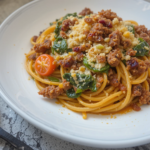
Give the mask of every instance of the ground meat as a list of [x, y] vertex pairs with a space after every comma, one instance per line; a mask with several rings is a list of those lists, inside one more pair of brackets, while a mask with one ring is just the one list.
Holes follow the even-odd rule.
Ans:
[[132, 44], [131, 40], [127, 39], [123, 41], [121, 41], [121, 44], [123, 47], [125, 49], [131, 46]]
[[141, 33], [140, 36], [141, 38], [147, 42], [149, 42], [150, 40], [150, 39], [149, 35], [145, 33]]
[[146, 27], [144, 26], [146, 25], [137, 25], [139, 26], [135, 26], [135, 29], [136, 33], [140, 35], [141, 33], [145, 33], [148, 34], [148, 31]]
[[93, 42], [98, 42], [96, 43], [101, 42], [103, 41], [103, 38], [107, 37], [112, 31], [106, 27], [105, 27], [100, 23], [95, 23], [90, 32], [88, 35], [87, 39], [88, 37], [88, 41], [89, 40]]
[[150, 30], [149, 30], [144, 26], [146, 25], [138, 25], [140, 26], [135, 26], [135, 30], [137, 34], [147, 42], [149, 43], [150, 46], [149, 40], [150, 42]]
[[73, 51], [76, 52], [83, 52], [91, 47], [91, 44], [88, 43], [80, 46], [78, 46], [73, 48]]
[[136, 76], [140, 75], [146, 71], [147, 71], [148, 68], [145, 62], [143, 61], [138, 62], [137, 58], [133, 57], [131, 59], [126, 62], [127, 66], [127, 70], [129, 70], [131, 74]]
[[110, 85], [112, 85], [113, 87], [117, 87], [121, 84], [120, 83], [118, 79], [117, 74], [113, 71], [111, 70], [113, 69], [110, 69], [108, 74], [108, 78]]
[[142, 88], [141, 84], [137, 84], [139, 85], [133, 85], [132, 90], [132, 96], [141, 96], [142, 92]]
[[103, 82], [104, 80], [105, 79], [101, 76], [99, 75], [97, 75], [96, 82], [97, 80], [96, 85], [96, 87], [99, 88]]
[[143, 87], [142, 94], [139, 99], [139, 103], [143, 105], [143, 104], [147, 104], [150, 105], [150, 92], [145, 90]]
[[100, 13], [99, 11], [99, 15], [100, 15], [105, 18], [108, 19], [113, 20], [114, 18], [118, 18], [119, 22], [120, 20], [121, 22], [122, 18], [118, 17], [116, 13], [111, 11], [111, 9], [109, 10], [104, 10], [106, 11], [102, 10], [101, 11]]
[[60, 65], [65, 68], [67, 68], [71, 67], [74, 63], [75, 60], [74, 60], [72, 56], [70, 57], [68, 57], [62, 60], [60, 60], [58, 61], [58, 65]]
[[104, 26], [110, 28], [112, 28], [112, 21], [109, 19], [103, 18], [101, 18], [97, 21], [100, 23]]
[[109, 64], [113, 67], [114, 67], [118, 66], [122, 57], [122, 54], [120, 49], [118, 48], [112, 51], [110, 51], [110, 53], [108, 55], [107, 60]]
[[33, 42], [37, 42], [36, 41], [38, 37], [39, 36], [33, 36]]
[[82, 66], [81, 63], [74, 62], [74, 63], [70, 68], [74, 70], [78, 70], [80, 66], [81, 67]]
[[125, 86], [122, 84], [120, 84], [119, 87], [120, 91], [126, 92], [127, 90], [126, 86]]
[[53, 86], [49, 86], [45, 88], [44, 88], [40, 91], [38, 93], [39, 95], [43, 95], [45, 97], [52, 99], [56, 98], [60, 95], [64, 93], [64, 92], [63, 88], [56, 87], [52, 85]]
[[138, 52], [136, 51], [131, 48], [132, 49], [129, 49], [126, 53], [126, 55], [132, 56], [136, 56], [134, 55]]
[[134, 111], [140, 111], [141, 109], [136, 103], [132, 103], [131, 106]]
[[106, 56], [104, 55], [97, 55], [97, 61], [100, 63], [105, 63], [106, 61]]
[[63, 87], [65, 91], [70, 89], [71, 88], [73, 87], [71, 85], [69, 81], [68, 83], [65, 78], [63, 81]]
[[122, 39], [121, 32], [117, 30], [118, 31], [113, 31], [109, 36], [110, 39], [109, 44], [111, 47], [118, 46], [120, 45]]
[[94, 22], [92, 18], [85, 18], [84, 21], [88, 24], [93, 24]]
[[87, 35], [85, 36], [87, 37], [90, 31], [88, 30], [84, 30], [83, 33], [83, 34]]
[[130, 72], [134, 75], [140, 75], [146, 71], [147, 71], [148, 67], [147, 69], [147, 66], [144, 61], [140, 61], [142, 62], [139, 62], [139, 64], [137, 68], [137, 71], [136, 69], [134, 70], [130, 70]]
[[51, 41], [49, 40], [45, 40], [43, 43], [39, 44], [35, 44], [34, 48], [35, 52], [40, 53], [42, 53], [47, 52], [45, 51], [51, 48]]
[[109, 69], [108, 76], [108, 77], [113, 75], [114, 73], [115, 72], [111, 69]]
[[90, 8], [85, 8], [78, 14], [84, 16], [91, 14], [93, 14], [93, 11], [90, 10]]
[[104, 40], [102, 36], [97, 36], [96, 34], [96, 37], [94, 33], [89, 33], [87, 38], [89, 38], [87, 39], [93, 42], [100, 43], [98, 42], [103, 42]]
[[84, 56], [82, 52], [80, 53], [79, 53], [75, 56], [75, 60], [78, 61], [82, 61]]
[[67, 35], [64, 31], [60, 31], [60, 36], [65, 39], [67, 39]]
[[72, 27], [75, 23], [75, 20], [66, 19], [62, 22], [62, 26], [61, 30], [63, 31], [67, 31], [70, 27], [71, 25]]
[[150, 37], [150, 30], [148, 30], [148, 34]]
[[93, 33], [95, 33], [95, 35], [102, 35], [104, 37], [108, 36], [112, 31], [106, 27], [105, 27], [100, 23], [95, 23], [93, 27], [92, 28]]
[[114, 87], [118, 87], [120, 83], [119, 82], [117, 76], [117, 74], [113, 74], [115, 75], [111, 76], [111, 78], [109, 78], [110, 84]]
[[144, 61], [147, 67], [149, 68], [150, 66], [150, 61], [148, 60], [146, 60]]
[[127, 68], [127, 70], [130, 70], [138, 67], [139, 64], [137, 58], [133, 57], [131, 59], [126, 62]]
[[36, 53], [33, 53], [35, 54], [30, 54], [32, 55], [28, 56], [28, 59], [33, 60], [37, 59], [36, 58]]
[[102, 76], [98, 75], [97, 76], [96, 80], [97, 78], [97, 82], [102, 83], [103, 83], [104, 79]]

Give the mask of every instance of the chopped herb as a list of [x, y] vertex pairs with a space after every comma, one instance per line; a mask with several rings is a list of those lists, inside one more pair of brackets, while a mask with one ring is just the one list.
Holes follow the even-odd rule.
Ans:
[[56, 23], [56, 27], [54, 31], [55, 35], [55, 39], [56, 38], [59, 36], [60, 32], [62, 26], [61, 25], [62, 22], [60, 21]]
[[77, 13], [75, 12], [76, 13], [68, 14], [67, 15], [63, 17], [62, 21], [66, 19], [71, 16], [76, 17], [78, 17]]

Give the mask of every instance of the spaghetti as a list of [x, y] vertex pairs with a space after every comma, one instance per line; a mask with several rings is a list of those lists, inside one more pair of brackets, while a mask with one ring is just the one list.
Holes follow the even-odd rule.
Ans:
[[131, 105], [134, 110], [139, 111], [140, 109], [140, 105], [146, 104], [150, 104], [150, 94], [149, 90], [150, 76], [150, 64], [149, 47], [150, 35], [148, 29], [143, 25], [139, 26], [137, 22], [130, 20], [124, 21], [115, 13], [110, 10], [102, 11], [95, 15], [90, 9], [86, 8], [79, 15], [75, 14], [69, 14], [55, 22], [38, 36], [32, 37], [30, 41], [33, 46], [28, 54], [26, 54], [26, 59], [25, 64], [27, 72], [33, 77], [37, 86], [40, 91], [39, 94], [52, 99], [56, 97], [58, 101], [69, 109], [73, 111], [82, 113], [84, 119], [88, 118], [86, 113], [112, 113], [123, 109], [130, 105]]

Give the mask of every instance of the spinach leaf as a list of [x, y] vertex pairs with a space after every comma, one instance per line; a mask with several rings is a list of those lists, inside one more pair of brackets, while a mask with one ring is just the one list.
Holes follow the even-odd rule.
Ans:
[[77, 87], [76, 93], [80, 93], [84, 91], [85, 90], [89, 89], [94, 92], [97, 91], [96, 82], [96, 80], [90, 75], [81, 74], [77, 73], [76, 76], [76, 83], [73, 77], [72, 78], [71, 73], [65, 73], [63, 76], [63, 78], [67, 80], [69, 83], [70, 81], [70, 84], [76, 87]]
[[76, 93], [72, 87], [71, 89], [67, 90], [66, 93], [69, 98], [77, 98], [83, 93]]
[[96, 82], [96, 80], [95, 80], [89, 84], [89, 87], [92, 92], [93, 92], [97, 91]]
[[60, 80], [58, 78], [49, 76], [48, 79], [51, 81], [55, 82], [59, 82]]
[[138, 39], [140, 43], [133, 48], [133, 50], [137, 51], [136, 55], [134, 56], [146, 56], [144, 55], [148, 56], [149, 52], [150, 51], [144, 48], [147, 47], [149, 48], [149, 44], [141, 38], [140, 38]]
[[91, 75], [79, 74], [78, 73], [76, 74], [78, 83], [77, 87], [77, 91], [79, 89], [84, 91], [85, 90], [90, 89], [94, 92], [95, 91], [97, 91], [96, 85], [96, 81], [95, 80]]
[[86, 57], [83, 58], [83, 63], [86, 67], [94, 72], [98, 72], [103, 73], [103, 72], [108, 73], [108, 72], [110, 68], [110, 66], [111, 65], [107, 64], [103, 67], [101, 69], [97, 69], [91, 66], [88, 62]]
[[69, 84], [76, 86], [76, 84], [72, 76], [71, 77], [71, 73], [65, 73], [63, 76], [63, 78], [67, 80], [69, 82], [71, 83]]
[[77, 88], [76, 93], [82, 93], [84, 91], [82, 89], [78, 89]]
[[56, 37], [58, 38], [54, 41], [54, 43], [52, 47], [52, 52], [54, 55], [54, 51], [60, 54], [63, 54], [67, 49], [67, 44], [66, 40], [59, 36], [60, 37]]
[[127, 30], [131, 32], [134, 34], [135, 34], [135, 29], [133, 25], [129, 25], [125, 26], [129, 29]]

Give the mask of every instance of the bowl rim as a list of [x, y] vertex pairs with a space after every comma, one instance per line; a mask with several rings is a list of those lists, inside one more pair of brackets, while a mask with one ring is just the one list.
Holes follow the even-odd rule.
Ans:
[[[0, 80], [0, 95], [5, 102], [18, 114], [30, 123], [41, 130], [54, 136], [63, 140], [67, 141], [81, 145], [93, 147], [102, 148], [124, 148], [131, 147], [136, 145], [137, 146], [149, 143], [150, 139], [150, 135], [139, 138], [132, 139], [126, 140], [111, 141], [103, 140], [99, 140], [87, 139], [71, 135], [58, 131], [43, 124], [39, 122], [35, 119], [30, 116], [24, 112], [14, 104], [11, 101], [3, 89]], [[34, 0], [24, 5], [16, 10], [12, 13], [4, 20], [0, 26], [0, 37], [2, 31], [5, 27], [7, 23], [21, 11], [31, 6], [31, 5], [35, 5], [37, 3], [42, 1], [39, 0]], [[139, 0], [135, 0], [137, 1]], [[143, 1], [145, 0], [141, 0]]]

